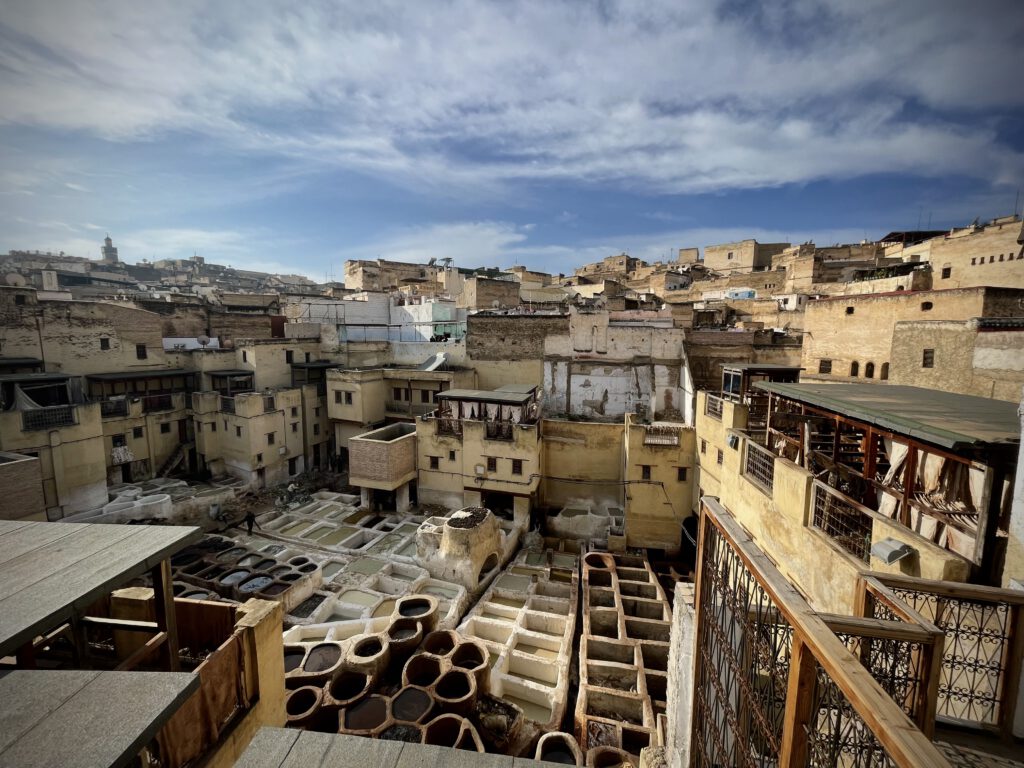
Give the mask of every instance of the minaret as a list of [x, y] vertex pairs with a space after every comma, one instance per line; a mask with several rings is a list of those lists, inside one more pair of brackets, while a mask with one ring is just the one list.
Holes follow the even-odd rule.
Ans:
[[105, 263], [115, 264], [118, 263], [118, 249], [112, 245], [112, 240], [108, 233], [104, 241], [104, 245], [101, 249], [102, 256], [101, 260]]

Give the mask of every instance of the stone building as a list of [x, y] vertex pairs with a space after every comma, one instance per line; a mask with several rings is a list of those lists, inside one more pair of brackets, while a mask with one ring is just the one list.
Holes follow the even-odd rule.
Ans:
[[741, 241], [716, 245], [709, 245], [704, 248], [703, 265], [710, 270], [724, 273], [762, 271], [772, 267], [772, 257], [789, 247], [790, 243], [759, 243], [754, 238]]

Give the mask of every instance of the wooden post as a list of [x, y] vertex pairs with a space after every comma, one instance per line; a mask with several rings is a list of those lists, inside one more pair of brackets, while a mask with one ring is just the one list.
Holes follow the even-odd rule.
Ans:
[[900, 522], [905, 526], [911, 528], [910, 501], [913, 496], [913, 492], [916, 485], [918, 450], [914, 445], [908, 443], [908, 453], [904, 463], [903, 483], [904, 485], [903, 495], [900, 508]]
[[934, 633], [933, 643], [922, 645], [920, 659], [923, 691], [919, 691], [918, 702], [920, 708], [915, 719], [918, 725], [929, 739], [934, 738], [939, 683], [942, 675], [942, 667], [945, 639], [945, 635], [940, 631]]
[[1021, 683], [1021, 667], [1024, 660], [1024, 611], [1021, 604], [1009, 606], [1007, 652], [1003, 661], [1003, 680], [1000, 692], [1000, 708], [999, 727], [1000, 735], [1005, 742], [1013, 741], [1013, 729], [1019, 690]]
[[155, 602], [155, 619], [159, 632], [166, 633], [166, 641], [160, 645], [160, 652], [164, 666], [168, 671], [179, 671], [180, 667], [178, 640], [170, 563], [169, 559], [164, 559], [155, 567], [151, 571]]
[[813, 654], [800, 636], [794, 633], [792, 646], [783, 725], [782, 740], [778, 765], [782, 767], [796, 768], [807, 765], [807, 752], [808, 742], [806, 729], [809, 723], [814, 706], [813, 696], [816, 679], [816, 664]]
[[876, 492], [872, 483], [875, 478], [877, 459], [877, 437], [871, 427], [868, 427], [864, 440], [864, 462], [863, 473], [866, 480], [862, 502], [872, 509], [877, 509], [878, 503]]

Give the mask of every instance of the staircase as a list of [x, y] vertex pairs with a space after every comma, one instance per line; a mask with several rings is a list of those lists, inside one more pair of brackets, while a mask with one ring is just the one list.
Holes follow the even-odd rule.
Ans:
[[165, 477], [183, 461], [187, 452], [195, 443], [190, 442], [185, 443], [180, 443], [175, 450], [161, 466], [154, 477]]

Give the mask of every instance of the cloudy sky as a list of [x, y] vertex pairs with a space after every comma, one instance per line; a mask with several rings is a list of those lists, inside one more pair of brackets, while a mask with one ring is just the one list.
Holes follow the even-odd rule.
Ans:
[[1024, 185], [1024, 4], [1019, 0], [779, 0], [768, 3], [711, 0], [431, 2], [106, 2], [87, 0], [4, 0], [0, 32], [0, 249], [43, 249], [95, 257], [108, 230], [127, 261], [199, 255], [236, 266], [340, 276], [344, 259], [453, 257], [460, 266], [521, 264], [556, 272], [621, 250], [654, 261], [678, 249], [745, 237], [830, 244], [876, 237], [892, 229], [959, 225], [1012, 212], [1017, 188]]

